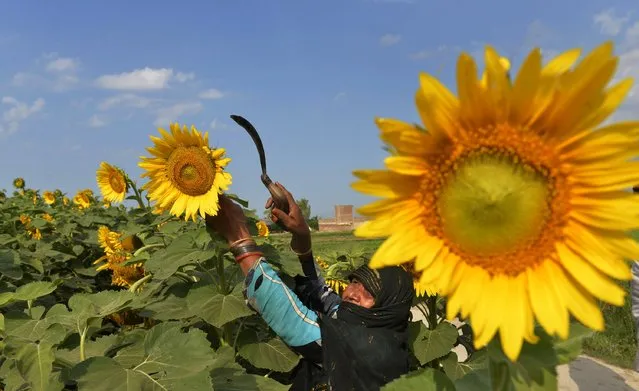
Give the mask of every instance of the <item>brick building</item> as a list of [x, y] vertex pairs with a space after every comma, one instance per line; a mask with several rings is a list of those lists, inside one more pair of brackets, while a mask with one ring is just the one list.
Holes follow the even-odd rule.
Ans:
[[335, 218], [319, 219], [318, 223], [320, 232], [352, 231], [364, 222], [367, 218], [356, 216], [354, 214], [354, 209], [353, 205], [335, 205], [334, 209], [335, 211]]

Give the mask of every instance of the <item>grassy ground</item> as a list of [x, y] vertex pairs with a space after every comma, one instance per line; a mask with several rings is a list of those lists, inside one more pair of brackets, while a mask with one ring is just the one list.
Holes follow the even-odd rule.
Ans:
[[[632, 369], [637, 349], [637, 344], [635, 338], [635, 328], [630, 307], [630, 292], [628, 294], [625, 307], [616, 307], [608, 305], [602, 305], [606, 323], [606, 331], [596, 334], [584, 341], [584, 353], [603, 360], [611, 364]], [[318, 255], [335, 253], [356, 253], [361, 252], [372, 254], [383, 240], [371, 240], [356, 238], [349, 232], [336, 232], [334, 233], [314, 233], [313, 238], [314, 252]], [[273, 236], [287, 241], [289, 236], [280, 235]], [[629, 284], [624, 285], [629, 292]]]

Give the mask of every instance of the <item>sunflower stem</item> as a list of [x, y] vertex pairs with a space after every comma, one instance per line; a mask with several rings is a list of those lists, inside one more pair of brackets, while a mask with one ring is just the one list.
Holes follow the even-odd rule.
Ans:
[[492, 391], [510, 391], [509, 383], [510, 375], [509, 371], [508, 364], [504, 362], [497, 362], [490, 358], [489, 364], [489, 368], [490, 372]]
[[428, 310], [428, 327], [430, 330], [434, 330], [437, 326], [437, 295], [433, 296], [429, 296], [426, 301], [427, 306]]
[[141, 279], [136, 281], [129, 289], [130, 292], [135, 293], [140, 287], [144, 283], [152, 278], [152, 274], [148, 274], [142, 278]]
[[227, 288], [225, 275], [224, 270], [224, 257], [223, 255], [219, 255], [217, 261], [217, 265], [216, 265], [219, 281], [219, 286], [220, 290], [223, 294], [227, 294]]
[[129, 179], [128, 180], [129, 184], [131, 187], [131, 188], [135, 194], [135, 197], [137, 201], [139, 206], [141, 209], [145, 209], [146, 207], [143, 202], [141, 196], [141, 192], [138, 190], [136, 185], [135, 182]]
[[146, 245], [135, 251], [134, 256], [137, 256], [143, 252], [149, 249], [157, 247], [165, 247], [165, 244], [163, 243], [156, 243], [152, 244]]
[[80, 360], [83, 361], [85, 360], [85, 344], [88, 327], [85, 327], [80, 334], [80, 345], [79, 350], [80, 348]]

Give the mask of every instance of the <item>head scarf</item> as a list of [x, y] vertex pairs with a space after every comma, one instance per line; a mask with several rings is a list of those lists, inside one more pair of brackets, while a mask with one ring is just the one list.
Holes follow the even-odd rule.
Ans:
[[336, 391], [360, 391], [379, 390], [381, 386], [410, 371], [411, 354], [409, 350], [407, 326], [410, 319], [410, 309], [415, 295], [411, 275], [400, 267], [388, 267], [375, 270], [363, 265], [349, 276], [358, 280], [375, 299], [374, 307], [368, 309], [351, 303], [342, 302], [334, 318], [323, 317], [321, 321], [322, 342], [324, 353], [324, 369], [332, 389]]

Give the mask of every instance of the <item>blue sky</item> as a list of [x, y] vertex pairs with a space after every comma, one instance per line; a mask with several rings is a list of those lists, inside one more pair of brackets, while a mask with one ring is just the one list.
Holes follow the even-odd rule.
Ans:
[[[461, 49], [478, 56], [486, 43], [493, 45], [517, 68], [526, 52], [538, 45], [549, 55], [577, 45], [589, 49], [607, 39], [613, 39], [622, 58], [619, 73], [632, 76], [639, 71], [639, 14], [630, 0], [498, 1], [453, 0], [447, 1], [406, 0], [240, 1], [75, 1], [61, 2], [0, 0], [0, 171], [0, 188], [10, 189], [13, 177], [24, 176], [29, 186], [45, 190], [59, 188], [70, 194], [84, 187], [95, 187], [95, 170], [103, 160], [122, 167], [132, 176], [139, 176], [138, 161], [158, 125], [177, 120], [209, 131], [212, 143], [226, 148], [233, 161], [228, 168], [235, 178], [232, 189], [260, 211], [267, 195], [259, 180], [258, 158], [250, 138], [227, 117], [231, 114], [241, 114], [254, 123], [265, 140], [270, 176], [288, 186], [295, 196], [310, 199], [314, 214], [331, 216], [334, 203], [361, 205], [369, 200], [350, 189], [352, 169], [381, 167], [384, 156], [373, 121], [375, 116], [394, 117], [409, 121], [417, 121], [413, 100], [420, 70], [434, 74], [454, 89], [454, 63]], [[630, 97], [626, 112], [639, 102], [638, 96]]]

